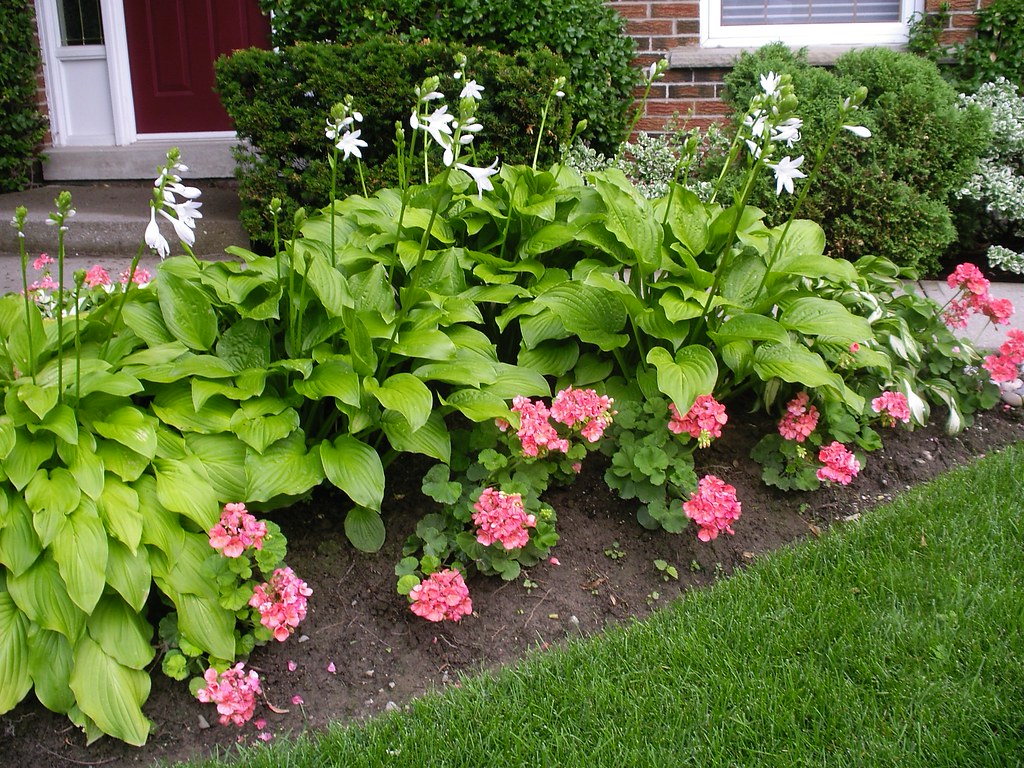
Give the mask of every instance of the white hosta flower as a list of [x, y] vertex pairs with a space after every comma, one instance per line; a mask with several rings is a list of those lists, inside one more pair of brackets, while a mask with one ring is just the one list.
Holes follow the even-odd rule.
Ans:
[[156, 211], [155, 207], [151, 207], [151, 214], [150, 221], [146, 228], [144, 238], [147, 246], [156, 251], [160, 258], [162, 259], [169, 255], [170, 251], [169, 243], [161, 233], [155, 217]]
[[801, 137], [800, 130], [803, 124], [801, 119], [796, 117], [791, 117], [775, 126], [773, 130], [772, 140], [780, 142], [784, 142], [787, 147], [792, 147], [795, 142], [799, 141]]
[[766, 114], [763, 110], [758, 109], [752, 113], [748, 113], [744, 118], [743, 124], [749, 129], [752, 137], [763, 137], [767, 129]]
[[860, 138], [868, 138], [872, 135], [869, 129], [863, 126], [849, 125], [843, 125], [842, 127]]
[[760, 75], [760, 83], [766, 96], [771, 97], [777, 94], [781, 81], [781, 75], [777, 74], [774, 72], [768, 72], [770, 73]]
[[187, 186], [180, 183], [179, 179], [166, 184], [163, 195], [165, 200], [169, 202], [175, 202], [173, 196], [175, 194], [181, 197], [191, 200], [198, 198], [201, 194], [201, 190], [195, 187]]
[[195, 241], [195, 234], [193, 228], [189, 226], [175, 216], [173, 216], [161, 208], [159, 212], [163, 217], [170, 221], [179, 240], [190, 247], [194, 245]]
[[469, 174], [476, 184], [478, 191], [478, 198], [482, 198], [482, 194], [485, 190], [490, 191], [494, 189], [489, 177], [498, 173], [498, 158], [496, 157], [493, 163], [487, 167], [476, 167], [470, 166], [460, 163], [456, 164], [457, 168]]
[[787, 156], [781, 159], [778, 163], [774, 164], [768, 163], [768, 167], [772, 169], [775, 175], [777, 186], [776, 194], [779, 196], [784, 188], [788, 193], [793, 194], [794, 190], [793, 181], [798, 178], [806, 178], [805, 174], [799, 170], [804, 160], [804, 156], [802, 155], [794, 160]]
[[202, 205], [202, 203], [198, 203], [193, 200], [187, 200], [184, 202], [171, 205], [178, 219], [188, 226], [194, 229], [195, 225], [195, 220], [204, 217], [198, 210]]
[[474, 79], [466, 82], [460, 94], [460, 98], [470, 98], [476, 100], [481, 100], [484, 88], [481, 86]]
[[347, 131], [336, 144], [335, 147], [343, 153], [343, 159], [347, 161], [351, 154], [361, 159], [361, 147], [368, 147], [367, 143], [359, 138], [362, 130]]

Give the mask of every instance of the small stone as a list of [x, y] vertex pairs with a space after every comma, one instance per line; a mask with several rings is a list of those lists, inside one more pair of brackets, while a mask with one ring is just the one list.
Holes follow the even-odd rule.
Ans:
[[371, 678], [373, 678], [375, 674], [375, 670], [371, 669], [369, 669], [364, 673], [366, 677]]
[[571, 615], [569, 621], [574, 625], [578, 626], [580, 623], [580, 621], [577, 616], [573, 615]]
[[198, 717], [198, 728], [201, 730], [209, 729], [211, 724], [206, 720], [204, 716], [200, 715]]
[[298, 643], [304, 643], [308, 641], [310, 639], [308, 635], [302, 634], [304, 635], [299, 636], [297, 640]]
[[397, 711], [401, 708], [393, 701], [389, 700], [386, 704], [384, 708], [384, 712], [390, 712]]
[[396, 683], [394, 681], [390, 681], [388, 684], [388, 688], [393, 689], [396, 687]]

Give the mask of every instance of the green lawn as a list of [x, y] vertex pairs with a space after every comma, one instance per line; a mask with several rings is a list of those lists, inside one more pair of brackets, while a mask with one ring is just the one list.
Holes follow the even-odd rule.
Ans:
[[416, 701], [409, 712], [380, 717], [364, 727], [338, 727], [316, 741], [278, 742], [245, 754], [241, 766], [534, 766], [627, 768], [633, 766], [967, 766], [1024, 765], [1024, 445], [1019, 445], [904, 494], [892, 504], [817, 540], [780, 551], [708, 589], [694, 592], [649, 620], [527, 659], [523, 664]]

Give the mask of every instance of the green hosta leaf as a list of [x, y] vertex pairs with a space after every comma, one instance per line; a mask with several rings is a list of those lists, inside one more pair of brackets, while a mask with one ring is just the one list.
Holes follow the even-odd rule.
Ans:
[[83, 493], [94, 500], [98, 499], [103, 490], [105, 479], [105, 468], [102, 460], [96, 452], [95, 448], [91, 449], [81, 445], [72, 449], [72, 454], [67, 462], [68, 468]]
[[159, 303], [153, 302], [130, 302], [124, 307], [123, 314], [124, 323], [150, 347], [157, 347], [161, 345], [175, 343], [175, 339], [164, 320]]
[[394, 353], [408, 357], [429, 360], [455, 360], [457, 350], [450, 338], [442, 331], [438, 329], [414, 329], [401, 332], [393, 348]]
[[217, 336], [217, 317], [205, 292], [188, 280], [166, 269], [161, 269], [157, 279], [157, 288], [160, 301], [160, 311], [168, 330], [173, 338], [179, 340], [192, 349], [205, 352], [211, 348]]
[[91, 613], [102, 593], [106, 582], [106, 569], [108, 554], [108, 541], [106, 531], [91, 502], [88, 506], [84, 505], [68, 516], [53, 541], [52, 552], [71, 599], [86, 613]]
[[156, 419], [145, 414], [138, 408], [131, 406], [124, 406], [107, 415], [105, 419], [95, 421], [93, 425], [97, 433], [126, 447], [150, 460], [155, 456], [157, 443], [156, 428]]
[[49, 460], [53, 454], [55, 445], [53, 438], [47, 434], [38, 434], [33, 437], [24, 432], [19, 430], [16, 436], [15, 446], [3, 463], [3, 470], [11, 482], [18, 491], [23, 490], [43, 463]]
[[106, 475], [103, 492], [97, 502], [97, 511], [106, 529], [112, 536], [126, 545], [132, 553], [135, 553], [141, 541], [143, 526], [143, 518], [140, 507], [139, 496], [135, 490], [113, 475]]
[[309, 267], [306, 278], [310, 287], [331, 317], [340, 317], [344, 309], [353, 307], [353, 301], [349, 293], [346, 277], [329, 263], [325, 255], [307, 248], [304, 256], [310, 258]]
[[11, 575], [8, 579], [8, 588], [13, 599], [32, 621], [44, 628], [59, 632], [69, 639], [72, 643], [76, 642], [84, 627], [86, 615], [72, 600], [56, 563], [47, 555], [38, 559], [33, 566], [19, 576]]
[[779, 322], [787, 328], [805, 335], [817, 336], [840, 343], [864, 342], [872, 337], [871, 327], [867, 319], [853, 314], [837, 301], [812, 297], [802, 297], [785, 304]]
[[6, 334], [7, 350], [13, 363], [20, 372], [28, 373], [34, 370], [36, 360], [31, 359], [29, 355], [29, 339], [31, 335], [33, 353], [37, 359], [43, 347], [43, 341], [46, 337], [40, 309], [31, 301], [28, 306], [28, 320], [26, 324], [25, 307], [22, 303], [8, 334]]
[[357, 506], [349, 510], [344, 521], [344, 527], [346, 535], [352, 545], [361, 551], [371, 553], [379, 551], [384, 543], [386, 535], [385, 527], [379, 512]]
[[58, 404], [49, 410], [43, 418], [38, 428], [44, 429], [56, 435], [66, 442], [72, 445], [78, 443], [78, 422], [74, 410], [64, 404]]
[[807, 388], [828, 387], [841, 396], [856, 412], [862, 411], [864, 406], [863, 398], [845, 387], [842, 378], [830, 370], [824, 360], [817, 354], [799, 345], [789, 346], [769, 344], [758, 347], [754, 354], [753, 369], [762, 380], [767, 381], [772, 378], [779, 378], [787, 382], [800, 384]]
[[106, 572], [106, 582], [137, 612], [142, 615], [150, 592], [152, 573], [149, 563], [149, 550], [144, 546], [133, 552], [116, 539], [108, 542], [108, 556]]
[[[81, 399], [96, 393], [121, 397], [128, 397], [142, 391], [144, 387], [138, 378], [123, 372], [95, 371], [87, 374], [83, 373], [78, 394]], [[84, 403], [80, 400], [79, 407], [81, 408]]]
[[441, 398], [442, 403], [458, 410], [471, 421], [478, 422], [488, 421], [498, 418], [508, 419], [510, 413], [508, 405], [505, 400], [494, 394], [473, 389], [463, 389], [453, 393], [447, 398]]
[[569, 372], [579, 359], [579, 346], [574, 340], [556, 341], [541, 342], [531, 349], [527, 348], [521, 348], [518, 357], [518, 365], [531, 369], [544, 375], [559, 376]]
[[126, 482], [135, 482], [150, 465], [150, 459], [124, 447], [117, 443], [105, 440], [97, 442], [97, 454], [107, 471], [112, 472]]
[[575, 240], [579, 227], [559, 222], [553, 222], [536, 230], [520, 243], [518, 252], [521, 257], [528, 258], [552, 251]]
[[246, 450], [245, 444], [233, 435], [203, 435], [189, 432], [185, 437], [186, 446], [191, 453], [199, 459], [219, 500], [240, 500], [245, 498], [246, 488], [245, 462]]
[[666, 290], [661, 295], [658, 302], [665, 314], [666, 319], [672, 323], [677, 323], [698, 317], [703, 313], [703, 306], [695, 300], [683, 298], [676, 290]]
[[43, 548], [33, 524], [33, 513], [21, 497], [10, 498], [6, 524], [0, 531], [0, 562], [9, 569], [12, 574], [21, 575], [34, 563], [41, 553]]
[[383, 499], [385, 483], [384, 468], [377, 451], [368, 445], [351, 436], [343, 435], [336, 439], [333, 444], [326, 441], [320, 444], [320, 456], [326, 476], [334, 485], [344, 491], [355, 504], [378, 512]]
[[364, 312], [374, 312], [380, 314], [385, 320], [390, 321], [395, 315], [395, 298], [393, 289], [388, 279], [387, 272], [383, 264], [375, 263], [367, 270], [353, 274], [349, 280], [349, 288], [352, 299], [352, 307]]
[[543, 375], [536, 371], [517, 366], [505, 364], [497, 364], [495, 368], [498, 375], [494, 383], [483, 388], [487, 392], [509, 401], [518, 394], [527, 397], [549, 397], [551, 393], [550, 385]]
[[289, 408], [278, 414], [248, 416], [242, 408], [236, 411], [231, 421], [231, 430], [243, 441], [259, 453], [263, 453], [268, 446], [293, 433], [299, 426], [299, 414], [293, 409]]
[[397, 411], [403, 415], [414, 432], [425, 424], [432, 411], [433, 403], [433, 395], [423, 382], [414, 375], [406, 373], [398, 373], [387, 378], [379, 387], [369, 391], [385, 409]]
[[789, 334], [785, 327], [772, 318], [757, 314], [749, 313], [743, 313], [727, 319], [716, 331], [709, 331], [709, 335], [718, 345], [723, 346], [735, 341], [744, 341], [757, 342], [764, 341], [785, 344], [789, 343]]
[[261, 455], [251, 452], [246, 455], [245, 464], [248, 491], [244, 498], [248, 501], [267, 501], [278, 496], [298, 496], [304, 494], [322, 482], [324, 478], [319, 452], [307, 451], [304, 437], [299, 431], [271, 446]]
[[775, 259], [806, 255], [819, 255], [824, 252], [826, 241], [825, 234], [821, 226], [815, 222], [802, 219], [795, 219], [787, 225], [777, 227], [771, 230], [772, 238], [779, 238], [785, 231], [785, 239], [775, 245]]
[[305, 380], [295, 381], [293, 385], [297, 393], [309, 399], [318, 400], [328, 397], [334, 397], [347, 405], [360, 406], [362, 389], [359, 376], [348, 362], [336, 359], [316, 365]]
[[460, 351], [459, 360], [452, 362], [429, 363], [416, 367], [413, 373], [420, 379], [424, 381], [441, 381], [458, 385], [471, 386], [477, 387], [483, 384], [490, 384], [496, 380], [495, 366], [493, 362], [470, 353], [464, 353]]
[[659, 227], [650, 203], [628, 182], [621, 170], [613, 169], [592, 176], [592, 181], [605, 203], [606, 209], [604, 225], [631, 254], [645, 274], [649, 275], [660, 267], [659, 247], [660, 243]]
[[581, 387], [605, 381], [612, 373], [614, 366], [613, 361], [605, 356], [599, 356], [595, 354], [587, 353], [580, 357], [572, 372], [574, 383], [577, 387]]
[[97, 604], [87, 622], [87, 634], [97, 642], [106, 654], [125, 667], [142, 670], [153, 659], [155, 651], [151, 644], [153, 629], [143, 616], [133, 609], [118, 596], [106, 595]]
[[655, 366], [657, 373], [657, 381], [659, 390], [671, 399], [680, 413], [687, 413], [698, 395], [712, 392], [717, 382], [718, 371], [717, 362], [713, 354], [705, 347], [696, 344], [680, 349], [674, 357], [664, 348], [655, 347], [648, 353], [647, 362]]
[[6, 460], [15, 446], [17, 437], [15, 428], [9, 416], [4, 415], [0, 417], [0, 462]]
[[[709, 217], [704, 205], [692, 191], [677, 186], [671, 194], [669, 214], [667, 221], [672, 234], [691, 256], [702, 254], [708, 242], [708, 225]], [[663, 218], [663, 207], [658, 205], [658, 221]]]
[[29, 619], [17, 606], [9, 593], [5, 590], [0, 590], [0, 714], [10, 711], [20, 702], [32, 687], [32, 680], [29, 669], [30, 649], [28, 642]]
[[187, 537], [178, 514], [167, 509], [159, 502], [155, 479], [150, 476], [145, 476], [135, 483], [134, 488], [138, 494], [143, 523], [142, 543], [156, 548], [172, 561], [178, 561], [181, 551], [186, 545]]
[[381, 427], [391, 445], [395, 450], [425, 455], [446, 463], [451, 460], [451, 448], [450, 437], [443, 418], [439, 412], [432, 412], [426, 423], [420, 429], [412, 431], [402, 416], [396, 412], [384, 413], [381, 422]]
[[79, 708], [104, 732], [132, 745], [141, 746], [147, 741], [150, 724], [140, 709], [150, 694], [150, 678], [148, 672], [130, 668], [120, 664], [87, 635], [83, 635], [74, 649], [74, 663], [69, 682]]
[[25, 499], [33, 511], [34, 525], [43, 547], [48, 547], [53, 540], [67, 516], [79, 506], [82, 495], [75, 479], [69, 471], [63, 468], [57, 468], [48, 476], [44, 469], [40, 469], [25, 488]]
[[216, 434], [230, 431], [231, 420], [238, 406], [226, 397], [216, 395], [208, 398], [197, 409], [195, 401], [187, 386], [171, 386], [159, 393], [151, 405], [153, 411], [160, 420], [184, 432], [196, 432], [204, 434]]
[[796, 275], [813, 278], [825, 278], [836, 282], [852, 284], [859, 278], [856, 268], [846, 260], [832, 258], [821, 254], [807, 253], [789, 255], [777, 259], [772, 267], [772, 276], [781, 275]]
[[721, 284], [721, 295], [734, 305], [745, 309], [753, 307], [755, 301], [763, 294], [760, 290], [766, 267], [762, 258], [759, 254], [748, 249], [733, 256], [732, 260], [728, 267], [723, 270], [723, 278]]
[[29, 648], [28, 671], [32, 679], [35, 695], [43, 705], [52, 711], [64, 713], [68, 712], [75, 703], [75, 697], [69, 685], [72, 663], [72, 646], [66, 637], [60, 633], [36, 627], [30, 631]]
[[249, 319], [241, 319], [225, 330], [217, 344], [216, 351], [217, 356], [226, 362], [236, 371], [257, 368], [265, 368], [271, 361], [271, 337], [269, 329], [265, 323]]
[[594, 344], [606, 351], [621, 347], [628, 343], [628, 337], [619, 333], [626, 323], [626, 309], [613, 293], [593, 287], [574, 282], [559, 284], [539, 295], [535, 300], [536, 304], [549, 310], [556, 316], [566, 330], [578, 336], [582, 341]]
[[234, 632], [236, 618], [234, 612], [224, 609], [215, 600], [186, 593], [172, 597], [178, 610], [178, 623], [180, 634], [190, 642], [217, 658], [226, 659], [234, 659], [236, 650]]
[[204, 530], [208, 531], [218, 522], [220, 515], [220, 503], [198, 460], [190, 459], [183, 461], [159, 458], [153, 461], [156, 480], [156, 492], [159, 503], [170, 510], [184, 515], [195, 522]]

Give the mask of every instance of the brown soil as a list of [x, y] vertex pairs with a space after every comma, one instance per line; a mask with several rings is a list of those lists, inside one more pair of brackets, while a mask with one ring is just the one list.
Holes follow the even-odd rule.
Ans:
[[[698, 456], [698, 475], [713, 472], [735, 486], [744, 509], [733, 536], [702, 544], [691, 527], [680, 536], [643, 530], [636, 522], [632, 505], [619, 500], [603, 485], [600, 456], [591, 457], [576, 484], [549, 494], [558, 513], [561, 541], [554, 551], [561, 565], [541, 564], [527, 572], [533, 587], [476, 576], [469, 581], [475, 612], [457, 624], [434, 625], [414, 616], [396, 591], [393, 568], [407, 534], [432, 504], [417, 490], [426, 463], [407, 462], [388, 479], [388, 541], [380, 555], [362, 555], [347, 545], [341, 527], [344, 500], [328, 492], [275, 515], [289, 539], [289, 564], [313, 587], [310, 612], [297, 637], [257, 649], [249, 663], [262, 674], [266, 698], [255, 715], [266, 720], [265, 731], [279, 738], [334, 721], [352, 721], [402, 706], [425, 691], [457, 681], [460, 674], [515, 661], [527, 651], [650, 613], [690, 588], [702, 586], [789, 542], [819, 535], [824, 527], [865, 512], [897, 493], [950, 468], [1024, 438], [1024, 413], [998, 409], [979, 415], [972, 427], [957, 436], [944, 435], [939, 418], [927, 429], [886, 431], [884, 449], [869, 455], [867, 467], [851, 485], [804, 493], [782, 493], [761, 484], [758, 467], [747, 458], [751, 447], [769, 425], [729, 422], [722, 437]], [[148, 745], [135, 749], [107, 737], [87, 747], [83, 735], [64, 717], [43, 709], [32, 695], [0, 720], [0, 764], [11, 766], [138, 766], [186, 759], [257, 742], [257, 727], [219, 726], [214, 709], [191, 698], [186, 685], [169, 680], [157, 671], [145, 711], [155, 724]], [[661, 558], [678, 568], [679, 581], [665, 581], [652, 563]], [[305, 701], [301, 707], [291, 704], [297, 694]]]

